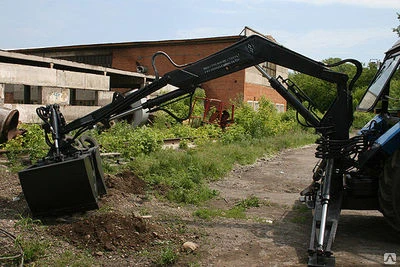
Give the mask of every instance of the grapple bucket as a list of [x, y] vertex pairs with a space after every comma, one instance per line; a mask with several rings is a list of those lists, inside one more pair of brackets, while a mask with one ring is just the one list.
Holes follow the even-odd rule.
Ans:
[[104, 182], [104, 177], [99, 154], [98, 148], [94, 147], [81, 155], [60, 162], [44, 163], [39, 163], [19, 172], [19, 178], [24, 195], [32, 214], [35, 217], [44, 217], [68, 214], [75, 212], [91, 210], [98, 208], [98, 197], [106, 193], [106, 188]]

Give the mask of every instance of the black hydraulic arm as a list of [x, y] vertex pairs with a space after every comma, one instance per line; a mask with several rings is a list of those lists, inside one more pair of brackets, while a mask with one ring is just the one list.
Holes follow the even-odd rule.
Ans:
[[[267, 78], [270, 84], [306, 121], [308, 125], [313, 127], [323, 136], [322, 157], [326, 162], [320, 184], [318, 188], [313, 184], [314, 191], [311, 196], [314, 200], [316, 213], [314, 217], [310, 251], [310, 265], [318, 265], [320, 258], [329, 258], [331, 254], [330, 248], [336, 232], [337, 218], [340, 212], [341, 194], [340, 188], [333, 192], [331, 184], [341, 183], [342, 179], [340, 171], [344, 165], [340, 153], [332, 153], [332, 145], [337, 141], [347, 141], [349, 133], [349, 128], [352, 121], [352, 100], [350, 90], [355, 79], [361, 73], [357, 72], [348, 86], [348, 75], [333, 71], [330, 67], [299, 54], [261, 36], [255, 35], [241, 39], [236, 43], [222, 50], [196, 62], [183, 66], [179, 66], [170, 61], [178, 68], [165, 74], [159, 79], [155, 64], [155, 56], [167, 54], [160, 52], [153, 55], [153, 65], [156, 75], [156, 80], [143, 88], [125, 95], [115, 93], [111, 103], [81, 118], [74, 120], [67, 125], [57, 105], [52, 105], [38, 109], [38, 114], [45, 122], [46, 137], [51, 131], [53, 139], [49, 153], [55, 158], [61, 159], [65, 156], [74, 155], [75, 151], [71, 145], [77, 136], [99, 122], [107, 122], [129, 112], [131, 105], [157, 91], [167, 85], [172, 85], [178, 88], [166, 94], [148, 100], [134, 109], [156, 109], [167, 102], [192, 93], [200, 85], [205, 82], [254, 66]], [[302, 103], [313, 102], [308, 98], [293, 90], [284, 86], [277, 78], [271, 76], [262, 68], [257, 65], [264, 62], [270, 62], [331, 83], [336, 84], [337, 95], [330, 107], [321, 119]], [[74, 130], [78, 130], [73, 139], [68, 139], [66, 135]], [[357, 70], [362, 69], [361, 64], [356, 63]], [[314, 247], [315, 234], [318, 238]]]
[[[62, 127], [61, 133], [66, 134], [73, 130], [85, 127], [90, 127], [100, 121], [109, 119], [118, 114], [128, 109], [130, 105], [169, 84], [178, 87], [178, 89], [167, 94], [151, 100], [145, 103], [143, 107], [149, 108], [193, 91], [199, 85], [204, 82], [233, 73], [246, 68], [268, 61], [317, 78], [340, 85], [346, 84], [347, 79], [347, 75], [332, 71], [323, 64], [308, 58], [267, 39], [256, 35], [254, 35], [243, 39], [232, 45], [218, 52], [196, 62], [187, 65], [183, 68], [174, 70], [163, 75], [163, 77], [144, 87], [130, 94], [126, 97], [120, 94], [115, 94], [111, 103], [97, 110]], [[287, 90], [273, 77], [269, 78], [272, 87], [278, 91], [289, 103], [295, 107], [306, 120], [313, 126], [317, 126], [320, 120], [302, 106], [301, 102], [287, 92]]]

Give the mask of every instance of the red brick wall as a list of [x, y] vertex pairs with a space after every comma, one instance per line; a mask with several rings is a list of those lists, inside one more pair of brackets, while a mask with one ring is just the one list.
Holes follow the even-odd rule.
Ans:
[[203, 84], [202, 87], [206, 91], [207, 97], [212, 98], [219, 99], [228, 105], [233, 101], [235, 101], [238, 97], [242, 98], [244, 94], [244, 70], [242, 70], [220, 78], [213, 80]]
[[[148, 68], [148, 74], [155, 75], [151, 65], [151, 59], [155, 52], [160, 51], [166, 52], [176, 64], [184, 64], [194, 62], [205, 57], [221, 50], [234, 43], [230, 41], [215, 43], [200, 43], [182, 42], [179, 44], [161, 44], [132, 47], [126, 47], [118, 49], [113, 49], [113, 59], [112, 67], [119, 69], [131, 71], [136, 71], [136, 62]], [[225, 103], [230, 104], [231, 100], [235, 100], [239, 97], [244, 97], [244, 101], [258, 99], [263, 95], [275, 103], [285, 104], [286, 108], [286, 101], [274, 90], [260, 85], [245, 83], [245, 70], [243, 70], [202, 84], [202, 88], [205, 89], [207, 97], [221, 100]], [[176, 69], [163, 55], [156, 58], [156, 66], [161, 77], [166, 72]]]
[[[178, 64], [185, 64], [193, 62], [203, 58], [232, 44], [231, 42], [219, 43], [206, 43], [198, 44], [184, 43], [184, 42], [180, 45], [158, 45], [117, 49], [113, 50], [113, 60], [112, 67], [124, 70], [136, 71], [136, 61], [142, 65], [148, 67], [149, 73], [147, 74], [154, 75], [154, 71], [151, 67], [151, 59], [154, 53], [158, 51], [166, 52], [172, 59], [172, 60]], [[163, 57], [159, 56], [156, 60], [156, 65], [161, 75], [176, 68]]]
[[[151, 59], [154, 53], [158, 51], [164, 51], [169, 55], [176, 64], [184, 64], [194, 62], [220, 50], [232, 44], [231, 42], [226, 42], [224, 43], [196, 44], [168, 45], [126, 48], [113, 50], [113, 67], [119, 69], [131, 71], [136, 71], [136, 62], [148, 68], [148, 74], [153, 75], [155, 74], [151, 66]], [[231, 99], [236, 99], [238, 95], [244, 95], [244, 70], [243, 70], [202, 84], [202, 88], [206, 90], [207, 97], [212, 98], [219, 99], [229, 104]], [[161, 76], [166, 72], [176, 69], [163, 55], [156, 58], [156, 66], [158, 71]]]
[[257, 101], [263, 96], [270, 100], [274, 103], [284, 104], [285, 106], [285, 111], [286, 109], [286, 100], [277, 92], [273, 88], [256, 84], [249, 83], [245, 83], [244, 96], [244, 101]]

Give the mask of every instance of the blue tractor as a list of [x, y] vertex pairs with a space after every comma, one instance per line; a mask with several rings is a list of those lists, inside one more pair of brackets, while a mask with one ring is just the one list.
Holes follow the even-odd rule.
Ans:
[[396, 88], [392, 81], [392, 78], [400, 75], [399, 67], [400, 61], [400, 39], [387, 53], [377, 73], [369, 86], [357, 108], [360, 111], [373, 112], [377, 115], [363, 127], [358, 134], [362, 136], [366, 136], [367, 150], [359, 154], [359, 172], [365, 172], [376, 186], [371, 185], [371, 189], [377, 188], [378, 209], [382, 212], [388, 222], [395, 230], [400, 232], [400, 108], [399, 103], [400, 99], [395, 94], [400, 88]]

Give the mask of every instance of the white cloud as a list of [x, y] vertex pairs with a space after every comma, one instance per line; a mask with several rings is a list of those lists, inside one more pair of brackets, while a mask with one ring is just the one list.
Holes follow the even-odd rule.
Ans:
[[283, 0], [285, 1], [298, 2], [316, 5], [323, 5], [338, 4], [349, 5], [365, 7], [372, 8], [400, 8], [400, 1], [398, 0]]

